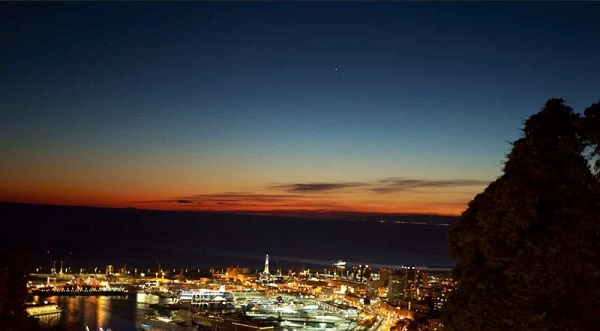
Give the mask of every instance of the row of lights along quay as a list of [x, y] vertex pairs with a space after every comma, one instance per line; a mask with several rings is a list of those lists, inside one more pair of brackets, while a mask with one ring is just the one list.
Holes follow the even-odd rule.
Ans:
[[[113, 287], [127, 287], [130, 293], [141, 292], [171, 298], [176, 301], [181, 291], [203, 288], [215, 289], [224, 288], [234, 294], [235, 300], [232, 306], [237, 310], [242, 310], [244, 314], [271, 320], [279, 320], [278, 328], [282, 330], [292, 330], [316, 328], [331, 330], [380, 331], [411, 329], [416, 324], [423, 330], [443, 330], [440, 316], [449, 292], [453, 290], [455, 284], [450, 275], [450, 268], [431, 268], [408, 266], [374, 268], [367, 265], [348, 266], [341, 260], [331, 264], [330, 268], [316, 269], [288, 270], [284, 273], [279, 267], [272, 273], [267, 254], [264, 267], [258, 270], [233, 265], [225, 269], [197, 269], [129, 268], [125, 266], [117, 269], [110, 265], [103, 268], [79, 269], [75, 272], [72, 268], [56, 269], [38, 267], [30, 276], [29, 284], [30, 289], [43, 286], [70, 284], [74, 282], [91, 282], [108, 284]], [[324, 323], [300, 323], [303, 317], [320, 316]]]

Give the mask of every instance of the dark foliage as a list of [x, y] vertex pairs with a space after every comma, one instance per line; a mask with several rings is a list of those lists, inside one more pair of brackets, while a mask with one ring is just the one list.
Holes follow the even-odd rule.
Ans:
[[19, 245], [16, 245], [0, 249], [0, 331], [64, 331], [67, 329], [59, 325], [45, 328], [40, 325], [40, 321], [37, 318], [28, 316], [25, 308], [25, 304], [28, 297], [27, 284], [27, 280], [31, 270], [30, 266], [31, 258], [30, 250], [25, 246]]
[[28, 250], [21, 246], [15, 246], [0, 251], [0, 330], [11, 331], [38, 330], [39, 326], [37, 320], [28, 318], [25, 308], [25, 302], [27, 298], [27, 289], [26, 285], [29, 272], [29, 267], [30, 255]]
[[457, 261], [453, 274], [458, 283], [456, 290], [451, 294], [443, 316], [447, 330], [594, 330], [600, 325], [600, 193], [598, 175], [593, 166], [597, 157], [600, 110], [598, 103], [587, 109], [584, 117], [577, 114], [560, 99], [550, 99], [541, 111], [531, 116], [525, 123], [522, 137], [514, 143], [505, 163], [502, 175], [471, 201], [449, 233], [449, 247], [451, 256]]

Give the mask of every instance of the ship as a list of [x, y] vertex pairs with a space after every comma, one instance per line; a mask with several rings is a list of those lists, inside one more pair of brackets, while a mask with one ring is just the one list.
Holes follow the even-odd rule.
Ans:
[[60, 324], [61, 318], [63, 311], [61, 307], [54, 303], [50, 303], [45, 301], [41, 303], [30, 302], [25, 304], [25, 309], [29, 317], [37, 320], [38, 324], [41, 328], [48, 328], [56, 326]]
[[42, 303], [28, 303], [24, 306], [28, 315], [34, 317], [53, 314], [59, 314], [63, 312], [61, 307], [54, 303], [49, 303], [46, 302]]
[[204, 288], [198, 289], [180, 290], [177, 297], [174, 302], [176, 305], [183, 306], [191, 305], [192, 307], [215, 308], [222, 308], [233, 307], [233, 303], [235, 298], [233, 292], [225, 290], [225, 286], [221, 286], [218, 290]]
[[91, 284], [85, 284], [81, 285], [77, 284], [66, 284], [64, 285], [48, 285], [34, 288], [30, 290], [33, 295], [44, 296], [70, 296], [93, 295], [127, 295], [130, 291], [124, 287], [111, 287], [107, 285]]

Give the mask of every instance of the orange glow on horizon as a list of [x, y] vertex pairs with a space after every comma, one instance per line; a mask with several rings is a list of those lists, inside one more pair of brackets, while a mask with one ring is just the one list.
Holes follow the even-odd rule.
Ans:
[[116, 208], [132, 208], [148, 210], [179, 211], [190, 211], [224, 213], [240, 213], [272, 215], [323, 217], [323, 218], [356, 215], [371, 215], [418, 214], [426, 214], [450, 216], [458, 216], [465, 210], [466, 204], [457, 203], [439, 204], [435, 206], [426, 203], [401, 206], [376, 206], [344, 205], [336, 204], [329, 206], [317, 204], [313, 205], [301, 203], [296, 206], [289, 204], [280, 206], [274, 205], [258, 204], [206, 205], [189, 204], [173, 202], [147, 202], [133, 203], [120, 200], [107, 198], [91, 202], [84, 197], [70, 197], [66, 199], [61, 197], [40, 195], [40, 196], [16, 199], [2, 197], [2, 202], [15, 203], [26, 203], [50, 205]]
[[466, 208], [468, 203], [481, 188], [474, 186], [450, 188], [436, 187], [397, 192], [380, 192], [369, 189], [340, 185], [333, 189], [313, 184], [308, 191], [304, 186], [289, 188], [272, 187], [241, 191], [215, 191], [211, 193], [191, 194], [180, 194], [181, 189], [174, 187], [163, 188], [158, 186], [152, 187], [150, 182], [144, 186], [128, 185], [121, 182], [119, 186], [99, 185], [90, 187], [84, 183], [77, 185], [67, 185], [56, 183], [39, 183], [27, 182], [20, 185], [0, 183], [0, 202], [26, 203], [56, 205], [120, 208], [133, 208], [151, 210], [193, 211], [239, 213], [249, 213], [271, 215], [289, 215], [326, 217], [342, 215], [427, 214], [453, 216], [459, 216]]

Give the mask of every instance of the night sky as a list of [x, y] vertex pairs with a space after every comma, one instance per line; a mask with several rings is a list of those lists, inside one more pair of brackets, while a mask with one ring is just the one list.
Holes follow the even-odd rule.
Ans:
[[502, 165], [513, 141], [520, 137], [523, 121], [541, 109], [549, 98], [560, 97], [578, 113], [600, 99], [600, 3], [588, 2], [439, 2], [2, 2], [0, 8], [0, 201], [157, 209], [314, 213], [355, 212], [460, 214], [472, 198], [502, 173]]

